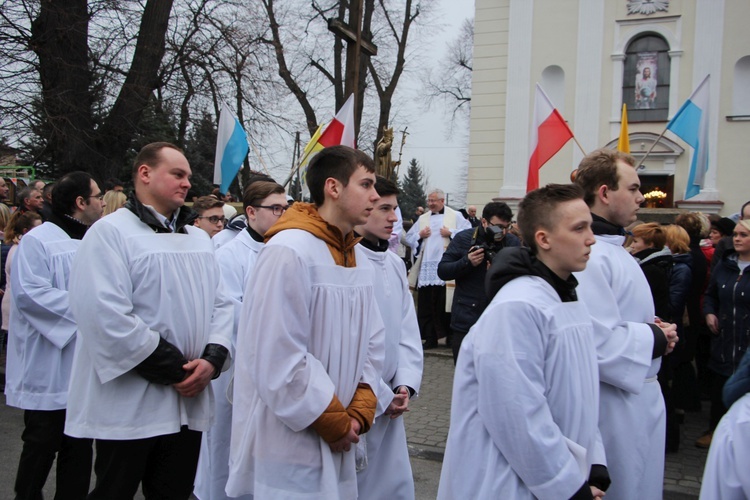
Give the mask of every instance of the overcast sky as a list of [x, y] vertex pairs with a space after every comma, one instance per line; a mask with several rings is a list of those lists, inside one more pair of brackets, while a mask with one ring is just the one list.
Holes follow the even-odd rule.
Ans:
[[[459, 183], [459, 172], [463, 171], [468, 160], [468, 138], [467, 123], [455, 127], [450, 137], [446, 137], [450, 130], [449, 118], [440, 110], [434, 109], [426, 113], [415, 98], [412, 111], [402, 115], [410, 118], [408, 126], [409, 135], [403, 152], [403, 165], [400, 170], [402, 176], [406, 171], [406, 165], [412, 158], [416, 158], [424, 168], [429, 180], [429, 187], [438, 187], [449, 193], [449, 202], [455, 206], [451, 200], [464, 197], [458, 195], [458, 190], [466, 188]], [[447, 45], [458, 36], [463, 20], [474, 17], [474, 0], [439, 0], [440, 11], [436, 17], [440, 17], [441, 28], [435, 30], [431, 40], [425, 45], [429, 48], [426, 55], [431, 66], [435, 67], [445, 54]], [[401, 134], [396, 131], [394, 139], [394, 159], [397, 158], [397, 153], [401, 140]], [[419, 92], [419, 81], [411, 82], [412, 91]]]

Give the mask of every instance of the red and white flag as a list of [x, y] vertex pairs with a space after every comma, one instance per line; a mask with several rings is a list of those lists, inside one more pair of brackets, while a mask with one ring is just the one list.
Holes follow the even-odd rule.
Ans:
[[537, 82], [536, 87], [534, 110], [534, 119], [531, 131], [531, 154], [527, 182], [527, 193], [539, 187], [539, 171], [543, 165], [557, 153], [574, 135], [560, 114]]
[[307, 166], [309, 162], [315, 154], [324, 148], [339, 145], [344, 145], [352, 148], [356, 148], [354, 111], [354, 99], [352, 94], [338, 111], [332, 120], [325, 128], [321, 125], [305, 147], [299, 165], [303, 194], [308, 195], [309, 191], [306, 181]]

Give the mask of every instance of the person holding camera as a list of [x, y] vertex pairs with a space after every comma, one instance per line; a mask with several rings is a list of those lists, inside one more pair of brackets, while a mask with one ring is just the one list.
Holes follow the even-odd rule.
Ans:
[[488, 302], [485, 291], [485, 276], [495, 254], [504, 247], [522, 246], [519, 238], [509, 232], [513, 215], [509, 206], [503, 202], [489, 202], [483, 209], [480, 225], [475, 228], [467, 229], [456, 234], [446, 250], [438, 266], [438, 275], [443, 281], [456, 280], [452, 306], [451, 327], [453, 338], [452, 344], [454, 363], [456, 363], [462, 340], [487, 306]]

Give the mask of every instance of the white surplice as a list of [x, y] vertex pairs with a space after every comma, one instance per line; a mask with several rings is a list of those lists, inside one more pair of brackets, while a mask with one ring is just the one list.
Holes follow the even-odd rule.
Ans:
[[[72, 373], [65, 432], [71, 436], [119, 440], [140, 439], [179, 432], [183, 424], [196, 431], [207, 431], [211, 424], [214, 398], [210, 385], [196, 397], [184, 398], [171, 386], [150, 383], [132, 370], [156, 349], [160, 336], [177, 347], [188, 360], [200, 358], [207, 344], [212, 343], [231, 349], [232, 305], [224, 294], [212, 243], [205, 231], [186, 225], [187, 234], [156, 233], [127, 209], [122, 209], [100, 220], [89, 229], [74, 260], [71, 275], [71, 307], [79, 327], [78, 339]], [[228, 367], [231, 361], [229, 356], [223, 368]]]
[[8, 340], [7, 362], [5, 392], [7, 405], [30, 410], [57, 410], [66, 408], [71, 368], [75, 346], [76, 326], [69, 304], [69, 294], [68, 289], [71, 263], [81, 241], [70, 238], [64, 230], [52, 223], [46, 223], [33, 229], [23, 237], [13, 258], [10, 277], [12, 294]]
[[362, 247], [374, 268], [374, 290], [379, 309], [385, 325], [385, 354], [382, 377], [376, 391], [378, 407], [374, 424], [365, 436], [368, 466], [357, 474], [359, 499], [396, 498], [406, 500], [414, 498], [414, 485], [407, 444], [403, 417], [393, 419], [383, 414], [392, 400], [397, 387], [405, 385], [415, 390], [415, 399], [420, 389], [423, 367], [423, 350], [413, 300], [409, 291], [404, 262], [392, 251], [378, 252]]
[[746, 394], [736, 401], [722, 418], [714, 432], [705, 467], [701, 487], [700, 500], [742, 500], [750, 498], [750, 474], [748, 474], [748, 464], [750, 464], [750, 394]]
[[665, 407], [657, 377], [662, 358], [652, 359], [654, 339], [651, 327], [647, 323], [654, 323], [654, 305], [649, 285], [637, 262], [622, 246], [624, 236], [596, 235], [597, 244], [591, 247], [590, 259], [585, 271], [574, 274], [580, 283], [577, 288], [579, 299], [585, 303], [591, 314], [596, 338], [600, 384], [600, 401], [599, 422], [612, 483], [607, 493], [607, 500], [646, 498], [662, 498], [665, 455]]
[[562, 302], [552, 287], [539, 276], [521, 276], [502, 287], [462, 343], [454, 378], [450, 427], [437, 498], [446, 500], [469, 499], [551, 499], [570, 498], [588, 479], [590, 468], [601, 446], [597, 426], [598, 378], [592, 325], [585, 305], [580, 302]]
[[[405, 236], [405, 241], [412, 249], [414, 254], [419, 249], [422, 257], [417, 286], [442, 286], [446, 283], [437, 276], [437, 267], [445, 250], [450, 242], [450, 238], [444, 238], [439, 231], [445, 224], [445, 214], [434, 214], [427, 212], [419, 218]], [[448, 207], [444, 207], [445, 212], [451, 211], [450, 217], [455, 219], [455, 227], [450, 227], [451, 237], [461, 230], [471, 228], [471, 224], [458, 212], [454, 211]], [[419, 232], [425, 225], [429, 225], [431, 232], [430, 236], [421, 242], [421, 248], [419, 248]]]
[[345, 407], [349, 405], [359, 382], [378, 388], [382, 368], [384, 330], [373, 292], [372, 279], [373, 270], [362, 250], [355, 247], [357, 267], [349, 268], [336, 265], [325, 242], [303, 230], [289, 229], [277, 233], [260, 252], [254, 275], [245, 294], [238, 334], [233, 400], [234, 404], [230, 457], [230, 474], [226, 492], [231, 496], [250, 493], [257, 499], [352, 499], [357, 497], [354, 445], [350, 452], [332, 453], [328, 445], [310, 426], [326, 409], [335, 394]]
[[[229, 453], [231, 430], [232, 409], [230, 387], [234, 372], [234, 365], [222, 373], [219, 378], [211, 382], [215, 397], [215, 414], [214, 423], [209, 431], [205, 433], [201, 442], [201, 448], [196, 477], [194, 495], [201, 500], [209, 500], [228, 499], [225, 490], [229, 473]], [[220, 266], [222, 281], [226, 293], [234, 306], [234, 326], [232, 339], [233, 351], [236, 343], [238, 324], [246, 285], [250, 281], [262, 243], [254, 240], [246, 229], [242, 229], [236, 237], [216, 250], [216, 256]], [[241, 498], [253, 498], [249, 496]]]

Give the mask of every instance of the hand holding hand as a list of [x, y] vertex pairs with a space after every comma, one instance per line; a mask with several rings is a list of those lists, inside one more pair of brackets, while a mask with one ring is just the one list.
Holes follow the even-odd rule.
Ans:
[[360, 427], [359, 422], [353, 418], [351, 420], [351, 427], [347, 435], [335, 442], [328, 444], [332, 452], [341, 452], [350, 451], [351, 447], [351, 444], [355, 444], [359, 442], [359, 435]]
[[207, 360], [199, 358], [188, 362], [182, 368], [189, 374], [188, 377], [173, 386], [182, 397], [194, 397], [201, 393], [210, 382], [215, 372], [215, 367]]

